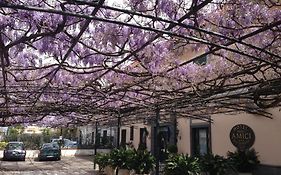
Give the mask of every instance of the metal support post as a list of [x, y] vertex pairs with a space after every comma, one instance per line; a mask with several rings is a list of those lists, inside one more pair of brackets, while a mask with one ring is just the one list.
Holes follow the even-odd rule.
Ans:
[[[121, 116], [119, 112], [118, 116], [117, 127], [117, 147], [119, 150], [120, 146], [120, 134], [121, 120]], [[118, 169], [117, 167], [116, 171], [116, 175], [118, 175], [119, 170]]]
[[121, 117], [119, 113], [118, 117], [117, 126], [117, 147], [119, 150], [120, 146], [120, 133], [121, 121]]
[[173, 115], [172, 119], [173, 117], [173, 123], [174, 127], [173, 125], [174, 131], [174, 143], [177, 147], [177, 143], [178, 139], [177, 141], [178, 134], [177, 123], [177, 119], [176, 112], [173, 112], [172, 116]]
[[155, 133], [154, 131], [155, 136], [154, 139], [155, 137], [154, 144], [154, 152], [156, 161], [155, 174], [155, 175], [159, 175], [159, 163], [160, 165], [159, 155], [158, 134], [159, 127], [160, 111], [158, 107], [156, 109], [155, 127]]
[[[98, 143], [97, 145], [98, 141], [97, 143], [98, 137], [98, 123], [96, 120], [95, 125], [95, 139], [94, 154], [96, 158]], [[96, 161], [94, 161], [94, 169], [96, 169]]]

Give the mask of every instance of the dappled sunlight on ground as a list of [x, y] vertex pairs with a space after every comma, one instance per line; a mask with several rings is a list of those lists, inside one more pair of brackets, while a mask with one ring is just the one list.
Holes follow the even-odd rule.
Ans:
[[85, 156], [81, 157], [62, 157], [62, 161], [38, 161], [37, 159], [27, 158], [26, 161], [0, 161], [0, 174], [3, 175], [12, 175], [16, 174], [31, 175], [95, 175], [93, 168], [93, 164], [92, 157], [88, 157]]

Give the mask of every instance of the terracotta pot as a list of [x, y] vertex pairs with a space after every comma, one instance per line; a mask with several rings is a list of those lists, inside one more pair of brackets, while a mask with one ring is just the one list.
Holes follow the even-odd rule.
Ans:
[[118, 171], [118, 175], [130, 175], [130, 170], [126, 169], [119, 169]]
[[252, 173], [243, 173], [239, 172], [239, 175], [252, 175]]
[[200, 175], [209, 175], [209, 172], [201, 172]]
[[106, 166], [104, 169], [105, 174], [108, 175], [115, 175], [115, 169], [114, 169], [110, 166]]

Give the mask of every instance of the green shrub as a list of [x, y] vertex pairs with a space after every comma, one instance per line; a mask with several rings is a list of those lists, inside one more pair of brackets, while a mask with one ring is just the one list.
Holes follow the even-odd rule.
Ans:
[[14, 141], [20, 141], [24, 143], [25, 149], [39, 149], [41, 144], [42, 144], [42, 136], [37, 134], [25, 134], [15, 135], [11, 134], [13, 135], [8, 135], [5, 137], [5, 141], [7, 142]]
[[0, 142], [0, 150], [4, 150], [6, 146], [8, 143], [9, 142]]
[[155, 165], [155, 160], [153, 156], [146, 150], [137, 150], [133, 160], [133, 168], [137, 174], [147, 174], [151, 172], [149, 171], [152, 171]]
[[110, 154], [104, 155], [97, 155], [96, 159], [95, 159], [98, 164], [100, 164], [100, 166], [104, 167], [108, 165], [112, 166], [114, 168], [133, 170], [137, 173], [141, 174], [142, 173], [148, 173], [153, 170], [153, 169], [155, 165], [155, 160], [153, 156], [146, 150], [140, 150], [136, 151], [135, 149], [126, 149], [120, 148], [122, 149], [113, 149]]
[[24, 144], [26, 149], [33, 149], [31, 150], [39, 149], [41, 145], [43, 140], [42, 141], [42, 136], [37, 134], [22, 134], [20, 137], [20, 142], [21, 140]]
[[110, 166], [111, 164], [110, 154], [97, 154], [94, 159], [95, 163], [99, 165], [99, 167], [100, 171], [104, 169], [106, 166]]
[[228, 152], [228, 157], [230, 161], [231, 161], [235, 168], [238, 172], [251, 172], [255, 169], [256, 169], [258, 165], [260, 162], [258, 159], [258, 153], [253, 149], [248, 150], [244, 151]]
[[165, 175], [199, 175], [200, 173], [200, 168], [199, 159], [195, 157], [189, 157], [191, 156], [180, 154], [182, 155], [175, 154], [171, 154], [167, 160], [166, 159], [166, 164], [164, 169]]
[[129, 169], [129, 170], [133, 169], [133, 165], [134, 161], [133, 161], [136, 155], [136, 154], [135, 150], [131, 149], [125, 149], [121, 148], [123, 149], [115, 149], [111, 151], [110, 156], [112, 163], [112, 167], [114, 168], [125, 169]]
[[146, 143], [141, 143], [138, 145], [138, 149], [136, 150], [147, 150], [147, 148]]
[[207, 155], [202, 156], [199, 158], [201, 167], [203, 172], [207, 172], [211, 175], [223, 175], [227, 174], [227, 173], [231, 168], [232, 170], [231, 162], [230, 164], [229, 160], [221, 156], [217, 155], [209, 154], [205, 154]]

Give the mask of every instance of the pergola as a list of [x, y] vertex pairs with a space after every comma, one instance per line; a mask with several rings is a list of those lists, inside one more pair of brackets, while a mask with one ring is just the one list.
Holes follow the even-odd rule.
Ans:
[[142, 122], [157, 116], [162, 121], [169, 120], [170, 116], [189, 117], [209, 121], [211, 114], [245, 112], [267, 117], [272, 116], [264, 109], [279, 106], [281, 91], [281, 55], [281, 16], [280, 3], [269, 0], [147, 0], [108, 1], [66, 0], [0, 0], [0, 45], [1, 67], [0, 122], [2, 126], [6, 126], [23, 123], [40, 123], [54, 126], [64, 124], [78, 125], [97, 121], [104, 124], [111, 122], [122, 116], [122, 122], [126, 123]]

